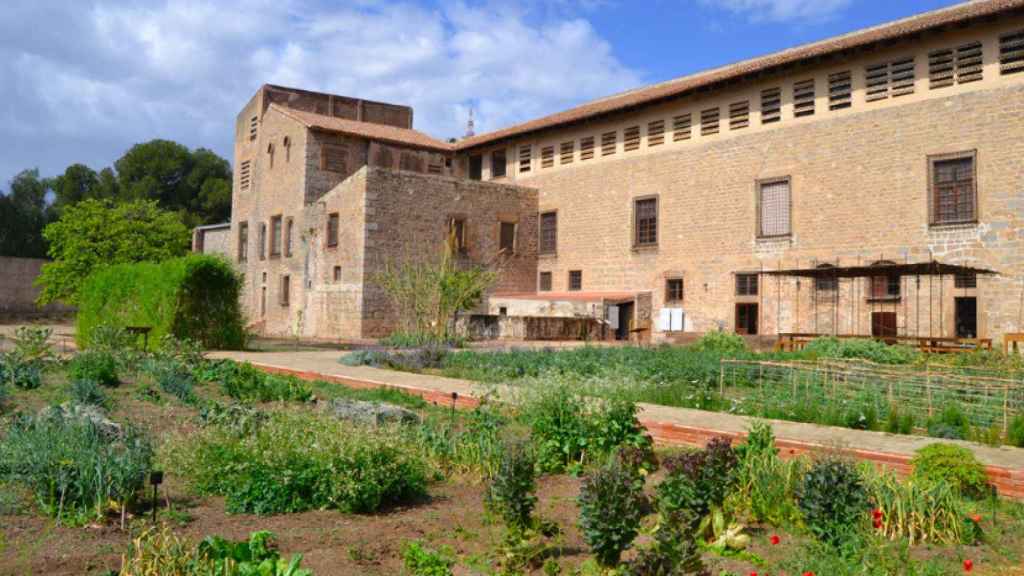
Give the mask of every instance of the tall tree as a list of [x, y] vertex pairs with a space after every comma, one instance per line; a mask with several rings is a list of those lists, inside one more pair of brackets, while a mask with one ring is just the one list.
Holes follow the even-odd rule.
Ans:
[[46, 256], [46, 245], [42, 236], [42, 230], [51, 218], [46, 202], [47, 186], [45, 181], [40, 179], [38, 169], [23, 170], [11, 181], [9, 194], [5, 195], [0, 194], [0, 255], [33, 258], [41, 258]]
[[51, 185], [54, 195], [53, 208], [59, 212], [63, 208], [88, 198], [97, 198], [99, 191], [99, 178], [96, 172], [85, 165], [76, 163], [68, 167], [64, 173], [51, 180]]
[[145, 261], [159, 261], [186, 254], [191, 236], [178, 214], [160, 209], [155, 201], [139, 200], [117, 204], [111, 201], [87, 199], [65, 208], [59, 220], [46, 226], [43, 234], [49, 243], [49, 254], [53, 261], [44, 265], [36, 283], [43, 288], [38, 301], [40, 305], [59, 300], [71, 304], [77, 303], [78, 291], [85, 278], [98, 267], [112, 264]]

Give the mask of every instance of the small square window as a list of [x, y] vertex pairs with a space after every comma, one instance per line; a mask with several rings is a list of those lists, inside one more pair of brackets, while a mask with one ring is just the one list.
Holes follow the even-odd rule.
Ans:
[[568, 272], [568, 289], [571, 291], [580, 291], [582, 288], [582, 271], [578, 270], [574, 270]]
[[666, 302], [680, 302], [683, 300], [684, 292], [683, 278], [670, 278], [666, 280], [666, 287], [665, 298]]
[[552, 291], [552, 272], [540, 272], [539, 277], [539, 291]]
[[752, 273], [740, 273], [736, 275], [736, 295], [741, 296], [756, 296], [758, 293], [758, 274]]
[[977, 276], [975, 273], [967, 272], [962, 273], [955, 274], [955, 287], [961, 289], [970, 289], [977, 288]]

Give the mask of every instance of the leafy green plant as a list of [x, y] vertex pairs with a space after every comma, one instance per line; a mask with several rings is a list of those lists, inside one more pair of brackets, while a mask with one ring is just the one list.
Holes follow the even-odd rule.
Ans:
[[40, 363], [22, 361], [19, 356], [13, 353], [0, 354], [0, 381], [3, 385], [25, 390], [32, 390], [38, 388], [42, 385], [42, 375]]
[[396, 331], [379, 340], [379, 344], [383, 346], [397, 348], [444, 347], [463, 348], [467, 342], [466, 338], [460, 336], [449, 334], [442, 338], [438, 338], [435, 334], [428, 332], [414, 332]]
[[943, 409], [940, 414], [930, 419], [927, 425], [928, 435], [935, 438], [950, 439], [966, 439], [970, 437], [970, 421], [957, 404], [953, 403], [948, 403]]
[[886, 419], [885, 431], [894, 434], [912, 434], [916, 423], [914, 415], [910, 412], [901, 410], [896, 403], [890, 406]]
[[1024, 414], [1019, 414], [1013, 418], [1009, 426], [1007, 434], [1007, 440], [1009, 444], [1019, 447], [1024, 447]]
[[200, 407], [199, 420], [203, 426], [214, 426], [238, 435], [250, 435], [267, 421], [268, 414], [248, 405], [237, 403], [225, 404], [215, 401], [205, 403]]
[[174, 534], [164, 525], [160, 530], [150, 528], [134, 539], [129, 552], [122, 557], [120, 576], [147, 576], [153, 574], [171, 574], [185, 576], [312, 576], [312, 571], [300, 568], [302, 556], [297, 554], [289, 560], [282, 559], [273, 545], [271, 532], [263, 531], [252, 532], [247, 541], [233, 542], [218, 536], [209, 536], [196, 546]]
[[797, 502], [808, 530], [818, 539], [826, 543], [837, 544], [855, 530], [865, 517], [869, 504], [863, 481], [855, 467], [848, 461], [831, 456], [827, 456], [814, 461], [798, 485], [796, 491]]
[[800, 460], [783, 461], [778, 455], [771, 426], [764, 422], [755, 422], [750, 429], [745, 443], [736, 448], [739, 455], [738, 478], [740, 501], [751, 513], [756, 520], [774, 525], [782, 525], [794, 523], [799, 516], [794, 496], [797, 483], [802, 476], [802, 464]]
[[750, 351], [746, 343], [742, 336], [731, 332], [719, 331], [712, 331], [704, 334], [693, 346], [695, 350], [703, 352], [710, 352], [726, 356], [738, 356]]
[[965, 530], [965, 516], [957, 492], [946, 481], [924, 482], [918, 480], [902, 481], [889, 472], [877, 474], [872, 471], [867, 474], [867, 490], [876, 509], [876, 531], [890, 539], [905, 538], [911, 546], [921, 543], [933, 543], [949, 545], [973, 541], [973, 534]]
[[706, 574], [699, 547], [693, 533], [689, 528], [693, 522], [682, 512], [676, 512], [660, 518], [653, 534], [653, 543], [649, 546], [639, 550], [635, 557], [624, 565], [624, 573], [629, 576], [680, 576], [688, 574], [701, 575]]
[[232, 368], [225, 368], [221, 376], [221, 388], [226, 395], [237, 400], [266, 402], [273, 401], [308, 401], [312, 399], [312, 393], [309, 386], [294, 376], [279, 376], [266, 373], [248, 363], [232, 363], [227, 365]]
[[100, 385], [94, 381], [81, 379], [73, 381], [70, 389], [71, 397], [76, 403], [86, 405], [91, 405], [99, 407], [105, 407], [109, 406], [110, 401]]
[[167, 370], [160, 373], [157, 377], [157, 382], [162, 390], [174, 396], [183, 403], [189, 405], [194, 405], [198, 403], [199, 399], [194, 390], [195, 381], [191, 373], [180, 370]]
[[47, 327], [27, 326], [21, 326], [15, 330], [15, 334], [13, 339], [15, 356], [22, 362], [34, 363], [48, 362], [54, 358], [51, 344], [49, 340], [52, 334], [52, 329]]
[[513, 533], [521, 534], [534, 525], [532, 514], [537, 501], [536, 488], [535, 461], [530, 447], [521, 443], [513, 443], [506, 447], [505, 455], [494, 476], [490, 481], [486, 495], [486, 504], [489, 509], [495, 512], [501, 517], [509, 531]]
[[945, 482], [966, 496], [975, 498], [987, 495], [989, 491], [988, 481], [984, 468], [971, 450], [957, 445], [941, 443], [934, 443], [918, 450], [911, 462], [913, 469], [912, 478], [925, 485], [930, 485]]
[[119, 382], [117, 370], [117, 362], [110, 352], [96, 350], [87, 350], [76, 355], [68, 365], [68, 375], [75, 380], [90, 380], [104, 386], [116, 386]]
[[411, 576], [451, 576], [455, 560], [450, 549], [444, 548], [440, 550], [434, 550], [417, 541], [411, 541], [404, 545], [402, 552], [404, 566]]
[[871, 339], [840, 339], [833, 337], [821, 337], [813, 340], [805, 346], [804, 353], [810, 357], [831, 358], [862, 359], [881, 364], [912, 364], [920, 358], [920, 352], [911, 347], [898, 345], [888, 345], [883, 342]]
[[585, 540], [593, 552], [599, 564], [605, 567], [616, 567], [623, 552], [630, 547], [638, 533], [646, 504], [646, 499], [643, 493], [642, 484], [638, 483], [634, 472], [621, 464], [617, 459], [613, 459], [583, 479], [578, 500], [580, 515], [580, 526]]

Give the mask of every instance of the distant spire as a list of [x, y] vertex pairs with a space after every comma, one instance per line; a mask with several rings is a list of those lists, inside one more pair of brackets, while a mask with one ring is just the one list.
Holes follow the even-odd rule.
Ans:
[[471, 137], [475, 135], [474, 127], [473, 110], [471, 107], [469, 110], [469, 114], [465, 136], [467, 138]]

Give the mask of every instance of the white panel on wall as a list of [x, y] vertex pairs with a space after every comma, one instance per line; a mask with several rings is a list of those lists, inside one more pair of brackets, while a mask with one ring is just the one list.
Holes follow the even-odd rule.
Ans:
[[683, 331], [684, 325], [684, 316], [683, 309], [679, 308], [672, 308], [671, 311], [671, 331]]
[[663, 332], [671, 330], [671, 309], [664, 308], [659, 310], [658, 330]]
[[616, 330], [619, 328], [619, 307], [617, 306], [611, 305], [607, 307], [607, 319], [611, 329]]

